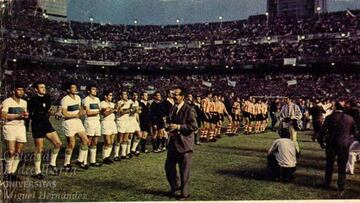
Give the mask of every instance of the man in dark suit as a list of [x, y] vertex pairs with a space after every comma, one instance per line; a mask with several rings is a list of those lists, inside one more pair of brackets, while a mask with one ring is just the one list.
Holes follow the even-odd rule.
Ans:
[[[175, 104], [171, 110], [168, 118], [168, 122], [166, 127], [169, 132], [169, 140], [167, 157], [165, 167], [167, 179], [170, 185], [170, 189], [169, 196], [174, 196], [177, 190], [181, 190], [181, 195], [178, 200], [186, 200], [190, 195], [189, 191], [190, 179], [190, 168], [192, 161], [192, 156], [194, 145], [194, 132], [198, 129], [196, 118], [196, 113], [194, 109], [190, 105], [185, 103], [184, 100], [186, 93], [181, 87], [174, 88], [174, 98]], [[181, 184], [178, 183], [179, 178], [177, 174], [176, 165], [179, 164], [180, 172], [180, 176]]]
[[321, 126], [323, 122], [323, 116], [326, 112], [322, 106], [319, 100], [316, 100], [316, 105], [315, 105], [309, 109], [309, 113], [312, 117], [312, 121], [314, 133], [312, 136], [312, 140], [315, 141], [321, 129]]
[[321, 186], [327, 189], [330, 188], [330, 185], [332, 178], [334, 162], [335, 162], [335, 157], [337, 157], [338, 173], [338, 180], [337, 185], [340, 192], [344, 191], [345, 182], [346, 176], [346, 164], [348, 160], [349, 152], [349, 148], [354, 140], [354, 136], [357, 132], [355, 123], [353, 118], [343, 112], [343, 106], [339, 102], [335, 104], [335, 109], [333, 113], [326, 118], [319, 135], [318, 140], [319, 143], [322, 148], [326, 148], [326, 160], [325, 177], [325, 181]]

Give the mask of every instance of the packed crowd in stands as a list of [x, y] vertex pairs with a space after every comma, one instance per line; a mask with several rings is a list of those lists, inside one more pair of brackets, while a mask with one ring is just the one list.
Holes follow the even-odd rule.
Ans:
[[[8, 31], [8, 40], [6, 40], [9, 53], [14, 56], [19, 55], [64, 58], [83, 60], [111, 61], [126, 64], [130, 63], [180, 65], [214, 65], [247, 63], [259, 60], [271, 60], [287, 58], [309, 58], [334, 57], [357, 57], [360, 50], [360, 45], [357, 33], [360, 29], [360, 23], [359, 18], [350, 16], [345, 12], [330, 13], [301, 18], [277, 18], [271, 21], [263, 16], [252, 17], [246, 20], [219, 23], [183, 25], [177, 26], [141, 26], [103, 25], [94, 23], [66, 22], [58, 22], [44, 18], [41, 11], [36, 11], [35, 7], [25, 7], [7, 19], [6, 27]], [[142, 47], [125, 47], [119, 42], [136, 42], [155, 43], [166, 41], [189, 43], [197, 40], [207, 41], [211, 43], [196, 48], [192, 47], [173, 47], [146, 49]], [[343, 34], [341, 38], [336, 37], [315, 39], [308, 38], [297, 41], [287, 41], [286, 36], [294, 36], [319, 33], [334, 33]], [[274, 36], [279, 35], [286, 38], [277, 42], [265, 43], [250, 39], [256, 37]], [[74, 44], [55, 42], [53, 38], [72, 39], [87, 39], [88, 43], [78, 43]], [[234, 40], [246, 38], [246, 43], [235, 42], [231, 44], [216, 44], [213, 40]], [[92, 40], [112, 41], [111, 46], [93, 46]], [[355, 15], [359, 11], [353, 11]]]
[[229, 45], [203, 46], [200, 48], [195, 48], [175, 47], [163, 49], [152, 49], [148, 50], [142, 48], [104, 47], [93, 48], [83, 45], [70, 45], [52, 42], [44, 42], [37, 39], [19, 37], [8, 41], [8, 49], [11, 54], [15, 56], [20, 55], [49, 57], [82, 60], [111, 61], [126, 64], [130, 63], [145, 64], [190, 65], [212, 65], [235, 64], [251, 62], [257, 60], [264, 60], [269, 61], [276, 60], [280, 60], [284, 58], [326, 58], [331, 59], [331, 57], [357, 57], [360, 50], [360, 43], [359, 39], [334, 40], [317, 40], [301, 41], [298, 43], [273, 43], [240, 45]]
[[[139, 75], [135, 76], [131, 75], [119, 75], [104, 73], [100, 74], [96, 73], [87, 72], [80, 69], [70, 70], [64, 69], [60, 71], [52, 69], [50, 70], [40, 69], [17, 69], [13, 75], [6, 75], [7, 85], [11, 86], [16, 81], [20, 79], [29, 86], [39, 80], [48, 81], [49, 91], [56, 103], [66, 94], [63, 88], [65, 82], [70, 80], [75, 81], [79, 86], [86, 86], [91, 83], [95, 83], [100, 93], [106, 90], [110, 90], [114, 91], [114, 95], [119, 96], [120, 90], [135, 90], [140, 92], [145, 91], [153, 92], [157, 90], [165, 93], [167, 89], [180, 84], [187, 88], [192, 94], [204, 96], [209, 89], [215, 92], [234, 91], [239, 97], [244, 98], [250, 96], [287, 96], [293, 98], [308, 98], [312, 99], [319, 98], [360, 98], [360, 90], [357, 83], [360, 79], [360, 75], [356, 74], [324, 74], [320, 75], [308, 74], [268, 74], [248, 73], [232, 75], [216, 75], [212, 74], [190, 75]], [[288, 81], [293, 81], [296, 80], [296, 84], [292, 85], [288, 85]], [[235, 82], [235, 86], [229, 85], [229, 81]], [[85, 94], [85, 91], [81, 91], [80, 94]]]
[[[254, 16], [246, 20], [223, 22], [188, 24], [162, 26], [154, 25], [140, 26], [142, 25], [118, 25], [104, 24], [85, 22], [56, 22], [44, 18], [43, 11], [39, 10], [35, 11], [37, 7], [30, 4], [28, 7], [22, 7], [18, 5], [20, 11], [10, 18], [7, 24], [7, 29], [12, 30], [22, 31], [36, 35], [41, 36], [47, 35], [60, 38], [89, 39], [111, 41], [153, 42], [162, 41], [178, 41], [211, 40], [231, 40], [241, 38], [247, 38], [278, 35], [296, 35], [326, 33], [336, 33], [353, 32], [360, 29], [360, 20], [346, 14], [346, 12], [335, 12], [309, 16], [302, 18], [292, 18], [288, 17], [272, 19], [264, 15]], [[354, 15], [360, 14], [360, 11], [353, 11]]]

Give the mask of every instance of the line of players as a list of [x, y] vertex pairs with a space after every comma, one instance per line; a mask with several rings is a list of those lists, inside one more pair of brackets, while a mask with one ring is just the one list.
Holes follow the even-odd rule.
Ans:
[[[44, 138], [48, 139], [53, 145], [50, 158], [49, 169], [54, 175], [59, 174], [56, 162], [62, 143], [57, 133], [50, 122], [48, 117], [53, 116], [62, 121], [62, 128], [67, 141], [64, 164], [64, 171], [72, 171], [71, 159], [76, 143], [76, 135], [80, 141], [79, 154], [75, 163], [82, 169], [101, 166], [96, 157], [99, 137], [103, 135], [104, 141], [102, 152], [102, 159], [104, 164], [109, 164], [122, 159], [130, 159], [133, 155], [137, 156], [141, 152], [148, 153], [145, 147], [148, 134], [152, 135], [151, 139], [154, 153], [166, 151], [167, 140], [166, 123], [166, 118], [171, 108], [174, 104], [172, 91], [167, 91], [167, 97], [164, 101], [159, 91], [154, 93], [153, 102], [149, 102], [148, 93], [142, 92], [139, 99], [138, 92], [132, 92], [131, 99], [126, 91], [121, 92], [121, 98], [116, 104], [112, 102], [114, 92], [108, 91], [103, 92], [103, 102], [97, 96], [97, 88], [93, 85], [87, 86], [86, 91], [88, 95], [82, 100], [78, 95], [77, 85], [73, 82], [66, 85], [67, 96], [63, 97], [57, 112], [53, 112], [51, 108], [51, 98], [46, 92], [45, 82], [38, 82], [33, 85], [35, 93], [28, 102], [24, 100], [24, 86], [19, 84], [15, 85], [12, 96], [3, 101], [2, 106], [3, 132], [7, 147], [5, 155], [5, 176], [10, 180], [19, 180], [15, 174], [20, 160], [20, 155], [27, 140], [26, 135], [25, 120], [31, 118], [31, 127], [35, 145], [34, 165], [36, 178], [40, 179], [44, 178], [41, 168], [42, 155], [44, 143]], [[237, 134], [242, 120], [244, 121], [245, 134], [264, 132], [267, 125], [267, 104], [261, 101], [249, 100], [241, 101], [238, 97], [231, 102], [232, 110], [228, 112], [221, 96], [209, 92], [203, 100], [199, 95], [194, 99], [190, 93], [186, 100], [197, 112], [197, 121], [202, 127], [198, 133], [202, 142], [213, 141], [220, 137], [222, 124], [225, 114], [229, 120], [226, 132], [229, 136]], [[85, 116], [84, 123], [80, 120]], [[200, 143], [195, 138], [196, 144]], [[113, 150], [113, 158], [110, 158]]]
[[228, 116], [228, 122], [226, 132], [227, 135], [237, 135], [241, 126], [242, 121], [244, 125], [244, 134], [247, 135], [255, 133], [256, 134], [265, 132], [266, 128], [268, 124], [268, 106], [266, 101], [264, 102], [260, 99], [250, 98], [243, 101], [238, 97], [234, 99], [230, 94], [229, 102], [231, 107], [231, 111], [229, 113], [221, 99], [221, 95], [213, 95], [210, 91], [205, 98], [201, 102], [202, 113], [201, 120], [200, 141], [205, 142], [212, 141], [216, 141], [217, 138], [221, 138], [221, 131], [222, 123], [224, 120], [224, 115]]

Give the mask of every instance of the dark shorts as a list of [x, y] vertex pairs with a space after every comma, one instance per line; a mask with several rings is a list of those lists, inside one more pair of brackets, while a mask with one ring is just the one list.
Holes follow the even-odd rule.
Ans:
[[163, 119], [159, 119], [159, 120], [154, 121], [152, 125], [154, 125], [152, 126], [156, 125], [158, 130], [160, 129], [164, 129], [165, 125], [164, 120]]
[[252, 114], [249, 113], [249, 118], [250, 122], [255, 121], [256, 121], [256, 116]]
[[232, 117], [233, 121], [240, 121], [241, 119], [239, 114], [232, 114]]
[[250, 118], [250, 113], [244, 111], [243, 113], [243, 117], [246, 118]]
[[223, 121], [224, 121], [224, 114], [220, 114], [220, 120]]
[[211, 114], [209, 113], [203, 113], [203, 121], [206, 122], [210, 123], [211, 121]]
[[197, 112], [197, 120], [204, 121], [206, 120], [205, 114], [202, 112]]
[[261, 117], [262, 120], [260, 121], [266, 121], [267, 119], [268, 114], [267, 116], [267, 114], [263, 115], [265, 114], [262, 114], [262, 119]]
[[141, 131], [145, 131], [149, 133], [151, 132], [151, 125], [149, 121], [141, 121], [140, 123], [140, 127]]
[[32, 130], [32, 134], [34, 138], [42, 138], [46, 137], [46, 134], [50, 133], [55, 131], [55, 130], [49, 120], [44, 120], [40, 122], [36, 122], [32, 121], [32, 126], [31, 124]]
[[263, 114], [259, 114], [257, 115], [256, 116], [256, 121], [262, 121], [266, 120], [266, 118]]
[[219, 114], [217, 113], [209, 113], [211, 114], [210, 118], [211, 117], [209, 120], [209, 122], [213, 124], [217, 124], [221, 119]]

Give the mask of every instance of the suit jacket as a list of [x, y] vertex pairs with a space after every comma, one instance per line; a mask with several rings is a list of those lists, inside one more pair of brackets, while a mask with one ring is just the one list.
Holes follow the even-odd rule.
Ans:
[[178, 130], [174, 130], [169, 132], [170, 136], [170, 141], [168, 146], [169, 150], [172, 149], [170, 148], [175, 149], [180, 153], [192, 152], [194, 147], [194, 133], [197, 129], [198, 127], [196, 119], [196, 113], [194, 109], [190, 105], [185, 103], [178, 111], [178, 113], [175, 112], [176, 105], [175, 105], [171, 108], [170, 113], [168, 119], [168, 123], [178, 124], [180, 125], [180, 129]]
[[350, 147], [350, 146], [354, 140], [354, 135], [358, 134], [357, 133], [356, 125], [355, 124], [354, 119], [350, 116], [341, 111], [334, 111], [331, 115], [327, 116], [320, 132], [320, 134], [318, 138], [318, 142], [321, 143], [326, 143], [327, 147], [336, 146]]

